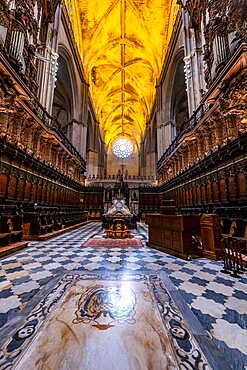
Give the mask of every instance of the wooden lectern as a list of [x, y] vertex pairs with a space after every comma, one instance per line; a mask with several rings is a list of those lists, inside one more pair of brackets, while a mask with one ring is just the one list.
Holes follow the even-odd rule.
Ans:
[[220, 220], [218, 216], [214, 214], [203, 214], [201, 217], [200, 223], [201, 233], [201, 239], [203, 247], [203, 257], [211, 259], [216, 260], [220, 259], [222, 256], [221, 241], [221, 227]]

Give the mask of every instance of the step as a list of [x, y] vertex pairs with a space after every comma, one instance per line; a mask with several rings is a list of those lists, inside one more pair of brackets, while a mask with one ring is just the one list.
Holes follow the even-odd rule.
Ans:
[[8, 246], [4, 246], [0, 247], [0, 258], [13, 253], [22, 249], [26, 248], [28, 245], [28, 241], [22, 241], [24, 242], [20, 242], [9, 245]]

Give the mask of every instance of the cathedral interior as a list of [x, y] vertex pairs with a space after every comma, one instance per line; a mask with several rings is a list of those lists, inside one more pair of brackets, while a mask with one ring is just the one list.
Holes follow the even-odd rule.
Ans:
[[247, 0], [0, 0], [0, 369], [101, 370], [170, 370], [175, 369], [234, 370], [247, 369], [247, 209], [246, 173], [247, 161]]

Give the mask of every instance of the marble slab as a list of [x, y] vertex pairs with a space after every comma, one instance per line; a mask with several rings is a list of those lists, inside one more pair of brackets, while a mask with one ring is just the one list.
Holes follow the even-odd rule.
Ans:
[[0, 353], [0, 370], [11, 369], [25, 370], [30, 369], [59, 369], [122, 370], [141, 370], [202, 369], [207, 370], [211, 369], [201, 349], [183, 319], [181, 314], [158, 275], [126, 274], [80, 274], [74, 273], [65, 275], [51, 291], [29, 315], [12, 336], [4, 345]]

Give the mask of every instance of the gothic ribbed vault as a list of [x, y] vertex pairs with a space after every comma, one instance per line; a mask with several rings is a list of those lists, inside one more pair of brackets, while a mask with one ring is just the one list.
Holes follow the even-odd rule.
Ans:
[[67, 0], [67, 5], [74, 29], [76, 39], [82, 59], [92, 98], [104, 141], [109, 146], [117, 137], [126, 136], [130, 138], [139, 146], [141, 141], [154, 99], [156, 79], [159, 77], [172, 28], [174, 18], [177, 8], [176, 1], [166, 0], [71, 0]]

